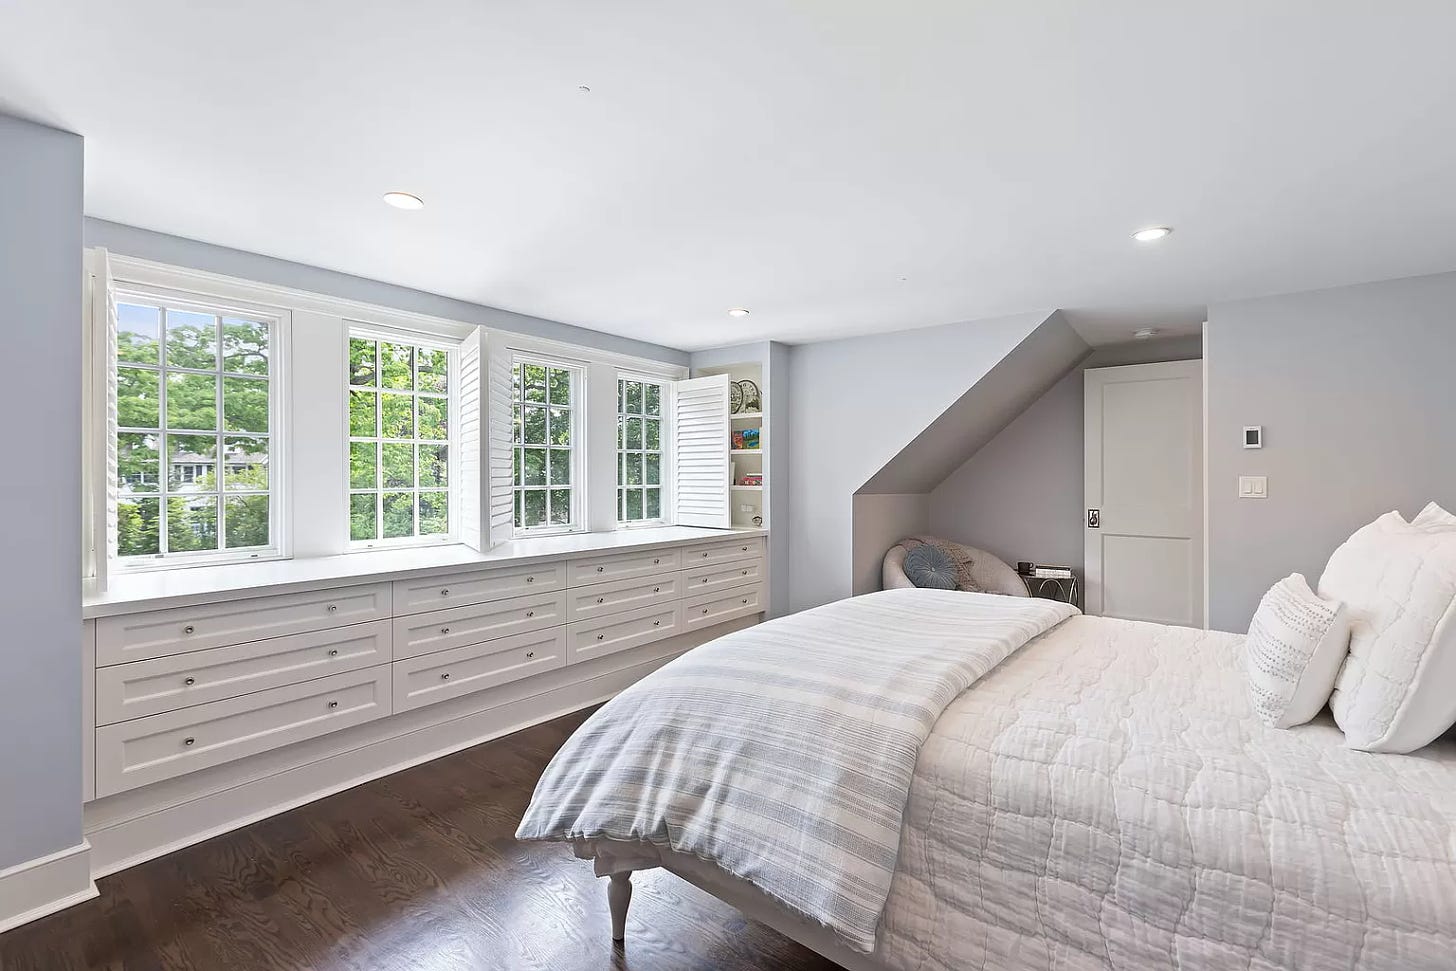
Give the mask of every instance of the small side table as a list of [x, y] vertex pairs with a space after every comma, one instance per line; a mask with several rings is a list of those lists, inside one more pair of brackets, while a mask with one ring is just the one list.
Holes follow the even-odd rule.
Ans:
[[1074, 575], [1069, 577], [1038, 577], [1018, 574], [1032, 597], [1063, 602], [1081, 608], [1079, 579]]

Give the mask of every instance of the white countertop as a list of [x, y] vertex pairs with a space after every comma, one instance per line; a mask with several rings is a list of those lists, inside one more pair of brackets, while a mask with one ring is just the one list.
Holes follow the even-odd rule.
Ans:
[[93, 581], [83, 583], [83, 617], [90, 618], [335, 586], [452, 572], [466, 568], [521, 564], [587, 553], [620, 551], [733, 537], [767, 535], [768, 529], [754, 528], [728, 530], [690, 527], [655, 527], [592, 533], [577, 533], [512, 541], [482, 553], [461, 544], [439, 547], [365, 551], [323, 557], [301, 558], [217, 566], [123, 573], [112, 577], [105, 591], [96, 590]]

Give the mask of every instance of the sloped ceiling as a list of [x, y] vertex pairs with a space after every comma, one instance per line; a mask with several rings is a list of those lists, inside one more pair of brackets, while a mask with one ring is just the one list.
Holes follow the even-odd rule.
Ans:
[[945, 411], [921, 431], [857, 491], [856, 495], [920, 494], [932, 490], [1093, 351], [1058, 311], [1050, 315]]

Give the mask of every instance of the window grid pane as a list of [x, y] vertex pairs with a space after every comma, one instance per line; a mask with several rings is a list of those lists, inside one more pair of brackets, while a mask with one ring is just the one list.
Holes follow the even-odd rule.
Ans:
[[118, 302], [117, 372], [118, 522], [117, 556], [131, 558], [165, 558], [178, 554], [233, 553], [273, 546], [270, 414], [273, 394], [269, 379], [273, 324], [269, 321], [122, 297]]
[[574, 460], [574, 374], [570, 368], [532, 362], [516, 362], [512, 369], [513, 479], [514, 524], [517, 529], [568, 528], [574, 526], [575, 512], [573, 472]]
[[662, 390], [659, 384], [637, 380], [619, 379], [618, 394], [618, 487], [617, 510], [619, 523], [653, 522], [662, 520], [661, 481], [662, 457], [662, 421], [661, 408]]
[[449, 375], [453, 351], [351, 334], [348, 359], [350, 445], [348, 538], [355, 542], [444, 537], [451, 535], [449, 475], [451, 412]]

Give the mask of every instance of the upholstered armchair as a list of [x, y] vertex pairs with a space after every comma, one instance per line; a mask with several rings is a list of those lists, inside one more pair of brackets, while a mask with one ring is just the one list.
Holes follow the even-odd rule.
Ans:
[[[985, 592], [1022, 597], [1029, 597], [1026, 586], [1014, 569], [996, 556], [978, 548], [942, 541], [951, 546], [955, 546], [971, 559], [972, 581]], [[905, 574], [903, 566], [907, 550], [904, 545], [896, 544], [885, 554], [882, 567], [882, 585], [884, 589], [906, 588], [915, 586]]]

